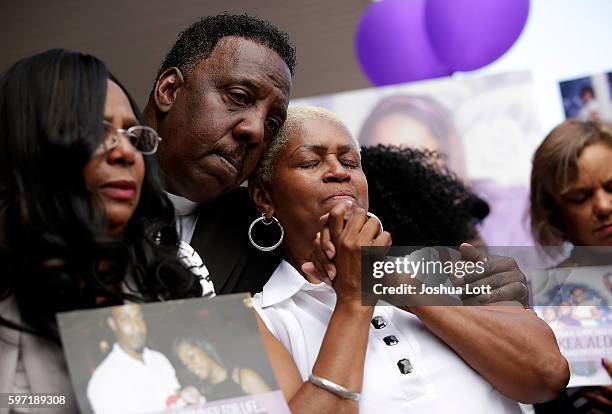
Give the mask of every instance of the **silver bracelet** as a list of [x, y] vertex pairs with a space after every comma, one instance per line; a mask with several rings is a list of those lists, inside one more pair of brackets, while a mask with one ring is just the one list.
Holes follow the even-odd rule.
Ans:
[[310, 374], [309, 381], [316, 386], [334, 394], [340, 397], [354, 401], [359, 401], [360, 397], [360, 393], [352, 391], [344, 387], [324, 378], [322, 378], [313, 374]]

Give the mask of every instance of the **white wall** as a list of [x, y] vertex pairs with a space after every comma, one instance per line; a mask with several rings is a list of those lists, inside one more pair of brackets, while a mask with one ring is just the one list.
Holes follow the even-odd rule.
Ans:
[[467, 73], [458, 73], [453, 76], [459, 78], [520, 70], [531, 70], [533, 74], [536, 107], [542, 124], [544, 134], [564, 119], [564, 115], [558, 81], [587, 76], [595, 73], [612, 71], [612, 0], [531, 0], [530, 12], [525, 29], [513, 47], [502, 58], [479, 70]]

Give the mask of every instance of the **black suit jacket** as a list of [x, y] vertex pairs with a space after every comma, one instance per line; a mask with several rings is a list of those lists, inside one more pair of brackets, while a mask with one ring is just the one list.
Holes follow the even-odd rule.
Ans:
[[261, 291], [266, 283], [281, 260], [280, 252], [262, 252], [256, 249], [250, 244], [247, 233], [250, 223], [260, 215], [250, 198], [247, 189], [242, 186], [213, 202], [199, 207], [198, 218], [191, 242], [191, 246], [198, 252], [209, 271], [217, 294], [223, 294], [243, 292], [250, 292], [254, 294]]

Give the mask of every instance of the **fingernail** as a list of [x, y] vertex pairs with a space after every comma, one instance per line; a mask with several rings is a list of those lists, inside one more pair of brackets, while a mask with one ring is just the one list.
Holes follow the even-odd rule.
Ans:
[[608, 358], [604, 357], [602, 359], [602, 364], [605, 368], [608, 365], [610, 365], [610, 360]]
[[346, 200], [346, 202], [349, 207], [352, 206], [352, 201], [348, 200]]
[[330, 260], [333, 259], [334, 255], [332, 251], [328, 249], [326, 250], [325, 251], [326, 255]]
[[316, 239], [319, 239], [320, 237], [320, 232], [317, 232], [316, 235]]
[[328, 275], [331, 280], [333, 280], [335, 277], [336, 276], [335, 271], [334, 269], [329, 269], [327, 272]]

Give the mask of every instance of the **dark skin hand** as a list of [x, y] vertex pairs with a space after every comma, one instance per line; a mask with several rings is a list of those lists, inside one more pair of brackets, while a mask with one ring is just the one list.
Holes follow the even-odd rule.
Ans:
[[[606, 385], [608, 386], [592, 387], [583, 387], [577, 395], [586, 397], [591, 401], [595, 408], [590, 412], [593, 414], [602, 414], [612, 412], [612, 385]], [[612, 377], [612, 361], [606, 358], [602, 358], [602, 364], [610, 376]]]
[[486, 255], [470, 244], [464, 242], [459, 249], [462, 260], [474, 262], [484, 262], [485, 272], [481, 274], [475, 273], [470, 273], [461, 278], [450, 278], [455, 286], [464, 286], [469, 283], [471, 287], [484, 286], [491, 286], [491, 293], [470, 297], [463, 295], [462, 298], [464, 305], [473, 305], [500, 304], [517, 302], [527, 308], [529, 298], [526, 277], [521, 271], [513, 258], [504, 256]]
[[[467, 283], [476, 284], [491, 284], [493, 293], [463, 298], [465, 304], [484, 305], [515, 305], [511, 306], [485, 306], [481, 307], [465, 306], [413, 306], [401, 308], [418, 316], [426, 327], [447, 344], [473, 368], [505, 395], [518, 401], [530, 403], [554, 398], [567, 383], [569, 372], [566, 361], [560, 354], [554, 335], [545, 323], [533, 313], [521, 308], [527, 303], [525, 278], [513, 259], [507, 257], [485, 256], [470, 244], [463, 243], [459, 250], [461, 261], [484, 262], [484, 273], [452, 281], [458, 285]], [[316, 238], [315, 245], [319, 251], [311, 255], [313, 263], [303, 265], [302, 270], [316, 273], [327, 272], [327, 260], [333, 247], [333, 239], [329, 240], [324, 229]], [[327, 273], [328, 280], [334, 275]], [[459, 259], [456, 250], [454, 255]]]
[[[481, 261], [486, 261], [484, 274], [473, 273], [462, 278], [455, 277], [451, 279], [455, 286], [464, 286], [467, 282], [472, 286], [491, 285], [491, 293], [471, 297], [463, 296], [462, 299], [465, 305], [508, 304], [516, 302], [527, 308], [529, 297], [527, 287], [526, 277], [519, 268], [515, 260], [509, 257], [491, 255], [487, 257], [470, 244], [464, 242], [460, 247], [461, 259], [474, 262]], [[311, 258], [311, 262], [306, 263], [301, 267], [303, 272], [326, 283], [331, 284], [336, 275], [336, 271], [333, 261], [335, 254], [335, 247], [330, 237], [329, 225], [327, 225], [328, 215], [321, 216], [322, 230], [314, 241], [315, 246]]]

